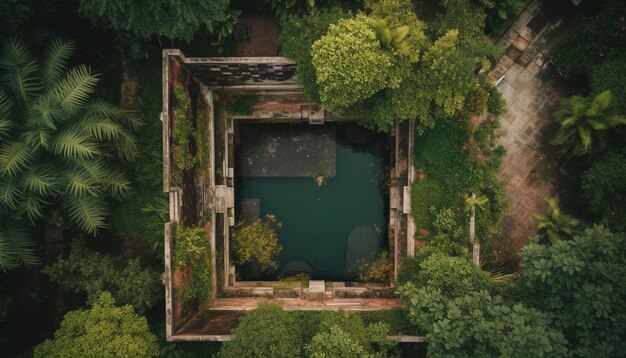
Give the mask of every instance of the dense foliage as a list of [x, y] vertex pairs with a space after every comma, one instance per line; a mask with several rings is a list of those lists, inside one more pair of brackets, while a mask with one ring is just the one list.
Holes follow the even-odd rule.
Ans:
[[295, 61], [297, 66], [298, 80], [302, 85], [306, 96], [309, 101], [316, 103], [320, 101], [319, 94], [319, 88], [317, 84], [315, 70], [312, 63], [311, 47], [314, 42], [326, 33], [330, 24], [334, 23], [343, 18], [351, 17], [350, 13], [340, 8], [335, 7], [328, 9], [323, 9], [318, 12], [300, 17], [294, 15], [286, 16], [281, 23], [281, 31], [280, 38], [282, 46], [281, 49], [281, 54]]
[[469, 236], [468, 230], [469, 214], [464, 210], [466, 198], [473, 193], [488, 200], [483, 205], [483, 210], [476, 210], [476, 238], [491, 256], [487, 256], [487, 261], [497, 266], [507, 259], [510, 253], [489, 249], [492, 241], [500, 231], [500, 225], [506, 206], [503, 189], [496, 179], [496, 173], [504, 150], [496, 144], [499, 124], [497, 120], [489, 120], [480, 124], [468, 123], [469, 129], [457, 123], [443, 123], [415, 138], [414, 159], [418, 173], [418, 179], [411, 188], [411, 213], [418, 228], [419, 238], [428, 240], [429, 244], [437, 240], [440, 245], [449, 246], [444, 251], [454, 250], [449, 243], [455, 243], [465, 247]]
[[626, 310], [624, 304], [626, 297], [626, 240], [623, 233], [616, 234], [601, 226], [594, 226], [585, 230], [571, 240], [559, 241], [547, 246], [535, 243], [527, 245], [520, 254], [522, 258], [521, 288], [527, 295], [527, 304], [548, 314], [553, 320], [553, 326], [565, 334], [571, 351], [575, 356], [586, 357], [595, 355], [602, 356], [617, 356], [626, 349], [623, 338], [626, 333]]
[[438, 289], [428, 288], [417, 289], [410, 283], [399, 289], [402, 299], [407, 303], [410, 319], [414, 324], [426, 328], [431, 339], [428, 349], [428, 357], [472, 356], [487, 357], [529, 357], [562, 356], [567, 355], [566, 341], [561, 332], [550, 327], [550, 321], [538, 311], [528, 308], [521, 304], [511, 304], [506, 302], [499, 296], [492, 296], [486, 291], [474, 292], [451, 300]]
[[241, 319], [238, 327], [233, 331], [234, 339], [224, 343], [218, 356], [225, 358], [254, 357], [299, 357], [304, 341], [297, 327], [298, 321], [282, 309], [280, 305], [260, 305], [260, 306]]
[[211, 263], [211, 244], [207, 234], [203, 227], [187, 227], [180, 225], [175, 228], [174, 243], [174, 254], [172, 259], [174, 268], [183, 271], [188, 270], [189, 275], [188, 279], [182, 281], [177, 289], [177, 293], [180, 297], [183, 303], [185, 303], [193, 300], [199, 303], [201, 307], [207, 307], [211, 301], [213, 292], [212, 287], [213, 269]]
[[208, 0], [192, 1], [170, 0], [157, 0], [146, 3], [120, 0], [101, 0], [95, 1], [79, 0], [79, 12], [94, 22], [140, 38], [145, 39], [155, 35], [173, 39], [181, 39], [189, 42], [195, 33], [204, 26], [211, 33], [218, 23], [226, 20], [229, 0]]
[[560, 151], [562, 155], [567, 156], [583, 155], [592, 152], [598, 152], [602, 150], [601, 146], [607, 143], [604, 138], [606, 131], [618, 126], [626, 124], [626, 117], [616, 111], [613, 105], [613, 97], [611, 91], [604, 91], [591, 98], [586, 98], [579, 96], [574, 96], [561, 100], [558, 110], [554, 114], [555, 120], [559, 123], [560, 127], [552, 142], [561, 146]]
[[59, 329], [55, 333], [54, 339], [45, 341], [34, 349], [34, 357], [143, 357], [147, 358], [156, 356], [160, 353], [156, 336], [150, 332], [146, 319], [137, 315], [129, 305], [117, 307], [109, 293], [105, 291], [90, 309], [72, 311], [66, 314]]
[[559, 71], [569, 78], [587, 77], [594, 68], [605, 61], [615, 59], [623, 62], [626, 51], [626, 32], [624, 28], [625, 22], [623, 17], [626, 9], [626, 4], [618, 0], [603, 0], [595, 3], [599, 9], [592, 16], [586, 17], [576, 23], [576, 25], [560, 43], [555, 47], [553, 61]]
[[140, 313], [156, 304], [162, 297], [162, 288], [160, 275], [141, 264], [139, 259], [127, 259], [123, 257], [104, 255], [89, 249], [81, 239], [74, 239], [68, 259], [60, 258], [54, 263], [44, 268], [43, 272], [60, 285], [64, 290], [79, 293], [85, 293], [87, 297], [87, 303], [92, 304], [98, 300], [104, 291], [108, 291], [117, 303], [123, 305], [131, 305]]
[[239, 325], [233, 332], [235, 338], [231, 341], [225, 343], [219, 353], [219, 357], [246, 357], [250, 356], [263, 357], [324, 357], [343, 356], [338, 352], [345, 353], [347, 357], [384, 357], [390, 352], [396, 343], [387, 339], [390, 333], [390, 326], [386, 323], [379, 322], [368, 324], [357, 314], [338, 311], [304, 312], [285, 312], [280, 305], [272, 304], [265, 304], [260, 306], [241, 319]]
[[431, 255], [420, 263], [419, 271], [413, 282], [417, 288], [426, 287], [440, 290], [442, 295], [449, 298], [454, 298], [463, 296], [467, 294], [488, 288], [489, 279], [489, 275], [478, 267], [472, 262], [466, 258], [458, 257], [452, 257], [442, 254], [436, 253]]
[[34, 246], [29, 240], [28, 227], [39, 224], [42, 218], [52, 216], [51, 212], [70, 220], [86, 232], [93, 234], [106, 225], [105, 219], [108, 213], [107, 198], [122, 198], [129, 189], [129, 182], [122, 171], [116, 168], [116, 161], [133, 159], [137, 150], [131, 131], [137, 128], [139, 123], [133, 116], [117, 107], [99, 99], [90, 99], [99, 80], [84, 64], [68, 69], [67, 63], [73, 51], [73, 43], [53, 39], [43, 61], [36, 60], [23, 44], [14, 40], [6, 41], [0, 61], [0, 184], [0, 267], [5, 269], [38, 262]]
[[314, 43], [312, 47], [312, 62], [316, 72], [317, 82], [320, 88], [320, 101], [328, 109], [344, 108], [364, 100], [389, 85], [389, 75], [392, 65], [392, 56], [382, 48], [368, 18], [362, 15], [352, 19], [343, 19], [330, 26], [327, 34]]
[[253, 263], [258, 264], [263, 271], [273, 270], [279, 267], [276, 258], [282, 249], [278, 241], [276, 230], [281, 225], [273, 215], [266, 215], [265, 217], [257, 219], [250, 223], [242, 222], [238, 223], [235, 227], [232, 238], [232, 248], [236, 258], [236, 262], [241, 265], [248, 263]]
[[571, 239], [576, 231], [579, 221], [576, 219], [562, 212], [554, 198], [546, 198], [545, 201], [547, 205], [546, 214], [535, 213], [533, 216], [537, 223], [537, 234], [534, 238], [540, 243], [547, 244], [561, 240]]

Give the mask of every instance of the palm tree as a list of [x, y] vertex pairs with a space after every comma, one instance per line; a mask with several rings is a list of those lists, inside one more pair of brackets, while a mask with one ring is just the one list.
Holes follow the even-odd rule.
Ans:
[[579, 222], [575, 219], [561, 212], [554, 198], [545, 198], [548, 207], [545, 215], [543, 214], [535, 213], [533, 216], [538, 223], [538, 231], [537, 236], [540, 242], [548, 244], [558, 240], [571, 239], [575, 233]]
[[561, 126], [551, 143], [562, 145], [561, 153], [567, 155], [581, 155], [589, 153], [599, 140], [598, 136], [602, 132], [612, 127], [620, 125], [626, 124], [626, 119], [621, 115], [615, 114], [611, 105], [612, 99], [611, 91], [604, 91], [591, 99], [579, 96], [575, 96], [562, 100], [554, 116]]
[[28, 235], [27, 225], [35, 225], [45, 216], [48, 209], [61, 208], [66, 216], [81, 229], [92, 234], [105, 225], [108, 197], [121, 198], [128, 189], [130, 184], [122, 172], [115, 168], [115, 159], [131, 160], [135, 155], [136, 148], [131, 132], [140, 124], [133, 115], [102, 100], [89, 100], [99, 79], [85, 65], [67, 69], [67, 62], [73, 51], [73, 43], [54, 39], [43, 61], [36, 60], [22, 44], [15, 40], [7, 40], [0, 58], [0, 268], [4, 269], [37, 263], [36, 247]]

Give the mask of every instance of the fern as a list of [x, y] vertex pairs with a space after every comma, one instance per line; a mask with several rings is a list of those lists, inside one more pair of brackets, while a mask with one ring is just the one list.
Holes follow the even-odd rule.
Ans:
[[14, 269], [22, 265], [32, 266], [41, 264], [37, 254], [36, 243], [28, 234], [28, 232], [13, 223], [4, 223], [0, 222], [0, 266], [3, 270]]

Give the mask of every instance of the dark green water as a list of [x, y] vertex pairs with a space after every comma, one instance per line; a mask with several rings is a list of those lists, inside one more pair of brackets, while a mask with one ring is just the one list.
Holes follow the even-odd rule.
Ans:
[[[280, 276], [288, 276], [283, 271], [287, 264], [294, 261], [301, 261], [311, 266], [313, 278], [342, 280], [353, 279], [356, 273], [348, 267], [346, 261], [347, 239], [353, 229], [366, 227], [377, 236], [375, 251], [381, 251], [386, 244], [387, 219], [387, 195], [383, 182], [383, 174], [386, 169], [386, 137], [376, 135], [369, 143], [360, 145], [352, 143], [346, 136], [344, 126], [324, 124], [336, 129], [336, 176], [327, 179], [326, 185], [318, 186], [312, 177], [236, 177], [236, 189], [237, 213], [241, 213], [241, 201], [247, 199], [259, 199], [261, 216], [273, 213], [283, 225], [277, 232], [283, 249], [279, 257], [280, 265], [278, 272], [261, 274], [250, 265], [238, 269], [244, 280], [273, 279]], [[241, 135], [241, 146], [252, 145], [259, 137]], [[247, 124], [251, 126], [271, 126], [272, 130], [280, 131], [292, 125], [264, 124]], [[273, 165], [289, 165], [288, 161], [283, 160]], [[239, 165], [245, 165], [241, 158], [237, 158]], [[251, 132], [258, 136], [257, 130]]]

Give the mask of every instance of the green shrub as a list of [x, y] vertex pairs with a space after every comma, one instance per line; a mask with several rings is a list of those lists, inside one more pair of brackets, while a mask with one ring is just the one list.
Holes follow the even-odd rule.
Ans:
[[488, 288], [489, 282], [489, 274], [483, 271], [472, 262], [466, 258], [448, 256], [444, 254], [434, 253], [420, 263], [420, 269], [415, 281], [413, 282], [418, 288], [427, 287], [441, 290], [442, 294], [451, 298], [459, 297], [472, 292], [476, 292]]
[[562, 333], [552, 327], [548, 318], [540, 312], [520, 304], [511, 304], [506, 302], [499, 296], [491, 296], [487, 291], [475, 292], [453, 299], [440, 290], [430, 287], [419, 289], [409, 283], [399, 289], [400, 296], [407, 305], [409, 318], [416, 326], [425, 328], [431, 341], [428, 346], [428, 356], [439, 357], [539, 357], [552, 356], [559, 357], [568, 356], [565, 339]]
[[182, 271], [186, 269], [190, 269], [190, 276], [188, 280], [183, 280], [180, 287], [177, 287], [177, 293], [180, 297], [183, 303], [191, 301], [197, 301], [203, 307], [208, 307], [212, 297], [212, 277], [213, 273], [211, 263], [211, 245], [208, 237], [205, 231], [202, 227], [186, 227], [179, 225], [175, 228], [174, 245], [173, 267]]
[[273, 270], [277, 268], [279, 263], [276, 259], [282, 248], [278, 241], [276, 230], [281, 225], [273, 215], [267, 215], [263, 218], [259, 218], [251, 223], [240, 222], [235, 226], [232, 238], [232, 247], [236, 258], [236, 262], [241, 265], [251, 262], [258, 264], [262, 270]]
[[97, 24], [101, 24], [131, 36], [147, 39], [154, 35], [172, 39], [177, 38], [189, 42], [199, 29], [206, 28], [211, 33], [218, 23], [226, 19], [229, 0], [203, 0], [190, 2], [178, 0], [155, 0], [148, 3], [128, 2], [121, 0], [101, 0], [97, 1], [79, 0], [79, 13]]
[[82, 239], [75, 239], [72, 244], [70, 254], [67, 259], [60, 258], [54, 263], [41, 270], [48, 275], [52, 281], [57, 282], [63, 290], [87, 294], [87, 303], [92, 304], [98, 300], [104, 291], [108, 291], [118, 304], [131, 305], [140, 313], [152, 307], [162, 299], [162, 285], [159, 273], [142, 266], [138, 259], [128, 259], [121, 257], [104, 255], [87, 248]]
[[382, 49], [380, 44], [372, 27], [372, 20], [361, 14], [353, 19], [342, 19], [330, 26], [327, 34], [323, 36], [312, 45], [312, 63], [315, 68], [317, 81], [320, 89], [320, 96], [321, 104], [329, 110], [347, 107], [368, 98], [378, 91], [387, 87], [389, 72], [392, 66], [392, 54]]
[[626, 73], [626, 57], [622, 56], [623, 57], [608, 61], [596, 66], [592, 69], [590, 77], [591, 77], [590, 86], [592, 95], [596, 95], [609, 89], [613, 95], [613, 103], [618, 113], [626, 114], [626, 82], [620, 74]]
[[104, 292], [93, 304], [89, 310], [78, 310], [67, 313], [64, 317], [59, 329], [54, 333], [54, 339], [49, 339], [34, 348], [34, 358], [45, 357], [154, 357], [160, 355], [156, 336], [150, 330], [146, 319], [136, 314], [130, 305], [117, 307], [109, 292]]
[[385, 249], [371, 259], [360, 263], [358, 270], [361, 281], [368, 282], [374, 282], [389, 283], [390, 281], [393, 268], [392, 262], [390, 261], [389, 254]]
[[303, 337], [298, 329], [298, 322], [295, 317], [284, 311], [280, 305], [272, 304], [263, 304], [240, 319], [239, 326], [233, 330], [234, 339], [223, 344], [218, 356], [225, 358], [256, 357], [274, 357], [278, 358], [289, 357], [301, 357], [300, 352], [304, 345]]
[[427, 177], [423, 180], [414, 182], [411, 188], [411, 214], [415, 221], [416, 226], [423, 229], [432, 230], [432, 222], [430, 214], [430, 205], [444, 201], [447, 201], [447, 194], [440, 183], [437, 180]]
[[281, 45], [281, 54], [295, 61], [297, 69], [298, 81], [303, 87], [305, 95], [310, 102], [315, 103], [319, 103], [319, 88], [316, 81], [315, 70], [312, 63], [311, 47], [314, 42], [327, 33], [329, 25], [336, 22], [340, 19], [350, 17], [351, 13], [336, 7], [328, 9], [321, 9], [320, 11], [299, 17], [292, 15], [286, 16], [281, 22], [281, 32], [280, 37]]
[[473, 116], [478, 116], [483, 114], [487, 108], [487, 105], [489, 97], [489, 93], [481, 86], [478, 86], [473, 90], [466, 96], [464, 105], [459, 114], [463, 118], [468, 119]]
[[541, 310], [553, 319], [553, 327], [563, 332], [566, 337], [573, 356], [586, 357], [595, 355], [608, 357], [618, 355], [626, 349], [623, 334], [626, 328], [626, 308], [623, 303], [626, 296], [626, 238], [623, 233], [613, 233], [601, 226], [593, 226], [572, 239], [558, 241], [549, 246], [533, 243], [526, 246], [520, 254], [523, 268], [520, 274], [520, 291], [525, 292], [527, 304]]
[[599, 2], [599, 10], [592, 16], [584, 18], [576, 23], [576, 25], [563, 40], [558, 43], [554, 50], [553, 61], [559, 71], [566, 77], [586, 77], [595, 66], [613, 58], [618, 59], [623, 58], [626, 50], [626, 34], [622, 29], [624, 24], [622, 19], [626, 6], [621, 0], [606, 0]]
[[608, 153], [594, 161], [589, 169], [583, 173], [581, 186], [583, 195], [592, 212], [598, 214], [612, 222], [616, 221], [621, 222], [625, 221], [617, 215], [624, 212], [626, 197], [626, 169], [626, 159], [623, 154]]
[[398, 272], [398, 277], [396, 282], [398, 286], [401, 286], [408, 282], [415, 282], [419, 273], [420, 267], [420, 261], [414, 257], [410, 257], [406, 256], [408, 257], [403, 258], [400, 265]]
[[497, 87], [487, 83], [486, 88], [489, 96], [487, 103], [487, 109], [490, 113], [496, 117], [506, 112], [506, 103]]

